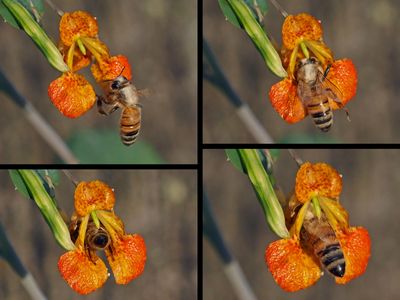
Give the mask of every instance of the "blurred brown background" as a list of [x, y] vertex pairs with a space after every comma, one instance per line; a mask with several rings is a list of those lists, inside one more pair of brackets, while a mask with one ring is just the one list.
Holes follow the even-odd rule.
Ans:
[[[398, 299], [400, 295], [400, 254], [398, 250], [400, 246], [398, 227], [400, 218], [397, 199], [400, 192], [400, 175], [398, 171], [400, 164], [400, 150], [296, 150], [304, 161], [329, 163], [343, 175], [343, 190], [340, 198], [342, 204], [349, 213], [351, 226], [364, 226], [370, 233], [372, 245], [371, 257], [366, 272], [358, 278], [345, 285], [336, 285], [333, 278], [327, 272], [314, 286], [296, 293], [288, 293], [280, 289], [273, 279], [264, 261], [264, 255], [267, 244], [279, 238], [268, 228], [262, 209], [250, 184], [248, 177], [238, 171], [227, 161], [223, 150], [206, 150], [204, 154], [204, 187], [208, 195], [215, 216], [229, 248], [240, 264], [258, 299]], [[203, 260], [204, 299], [237, 299], [232, 287], [223, 270], [223, 265], [208, 240], [203, 238], [204, 262]], [[280, 156], [274, 167], [276, 179], [287, 195], [294, 187], [297, 166], [286, 150], [280, 150]]]
[[[128, 57], [132, 67], [133, 81], [138, 88], [147, 88], [152, 92], [149, 97], [142, 99], [143, 108], [142, 129], [138, 142], [145, 141], [152, 145], [162, 158], [168, 163], [196, 163], [197, 144], [197, 1], [191, 0], [164, 1], [160, 0], [134, 1], [123, 0], [115, 1], [101, 1], [89, 0], [77, 1], [53, 0], [63, 11], [86, 10], [96, 17], [99, 25], [99, 36], [109, 47], [112, 54], [123, 54]], [[63, 139], [67, 140], [75, 133], [90, 129], [109, 129], [115, 131], [115, 139], [119, 142], [119, 124], [120, 110], [109, 117], [98, 115], [96, 107], [78, 119], [69, 119], [60, 114], [50, 101], [47, 94], [48, 84], [61, 74], [51, 67], [38, 49], [25, 33], [1, 21], [0, 28], [0, 67], [23, 95], [28, 98]], [[19, 108], [8, 100], [5, 95], [0, 93], [1, 106], [0, 119], [0, 163], [50, 163], [54, 161], [55, 154], [25, 118]], [[58, 29], [59, 16], [46, 5], [46, 12], [42, 21], [45, 29], [57, 44], [59, 36]], [[94, 84], [92, 76], [88, 70], [82, 74]], [[103, 149], [93, 149], [94, 153]]]
[[[126, 233], [140, 233], [145, 238], [147, 249], [147, 261], [144, 273], [139, 277], [127, 285], [116, 285], [112, 275], [102, 288], [87, 296], [83, 297], [74, 292], [60, 276], [57, 266], [58, 259], [65, 251], [58, 246], [40, 212], [33, 202], [20, 196], [14, 189], [7, 172], [4, 170], [0, 172], [0, 203], [2, 208], [0, 212], [0, 220], [22, 261], [36, 279], [48, 299], [183, 299], [196, 299], [197, 289], [197, 178], [195, 171], [113, 170], [71, 170], [72, 175], [78, 180], [88, 181], [98, 179], [105, 182], [115, 189], [116, 198], [115, 213], [124, 221]], [[29, 299], [18, 278], [6, 262], [0, 258], [0, 299]], [[56, 190], [57, 203], [69, 216], [73, 211], [73, 201], [74, 185], [61, 173], [60, 183]]]
[[[306, 12], [321, 20], [324, 32], [324, 40], [333, 51], [336, 59], [347, 57], [352, 59], [358, 71], [358, 88], [356, 97], [347, 105], [351, 118], [351, 123], [348, 122], [344, 111], [335, 111], [334, 125], [329, 133], [323, 133], [314, 127], [312, 121], [308, 118], [295, 125], [286, 124], [273, 109], [269, 101], [268, 94], [270, 87], [280, 80], [268, 70], [261, 56], [245, 33], [226, 21], [216, 0], [205, 0], [203, 5], [204, 23], [204, 36], [208, 41], [222, 68], [233, 87], [242, 98], [247, 101], [259, 120], [276, 141], [289, 141], [294, 140], [293, 135], [298, 137], [297, 142], [309, 141], [298, 136], [305, 133], [309, 138], [317, 139], [326, 138], [330, 141], [347, 143], [374, 142], [387, 143], [400, 141], [399, 122], [400, 106], [398, 102], [399, 94], [400, 62], [398, 53], [400, 53], [400, 41], [397, 37], [400, 23], [396, 13], [400, 8], [400, 2], [393, 0], [379, 0], [352, 1], [338, 0], [319, 1], [300, 0], [296, 1], [279, 0], [282, 6], [291, 14]], [[206, 143], [255, 142], [236, 114], [234, 109], [223, 94], [208, 82], [204, 81], [204, 98], [203, 113], [204, 130], [203, 138]], [[264, 27], [268, 33], [274, 37], [280, 48], [281, 44], [281, 27], [284, 19], [271, 4]]]

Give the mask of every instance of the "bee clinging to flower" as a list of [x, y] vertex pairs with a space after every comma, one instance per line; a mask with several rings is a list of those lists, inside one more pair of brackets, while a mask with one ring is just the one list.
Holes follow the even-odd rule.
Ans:
[[266, 263], [275, 280], [282, 289], [292, 292], [306, 288], [314, 284], [321, 277], [324, 269], [335, 278], [336, 283], [341, 284], [347, 283], [365, 272], [370, 255], [370, 238], [367, 230], [362, 227], [350, 227], [347, 211], [339, 204], [339, 198], [342, 188], [342, 179], [338, 172], [330, 166], [324, 163], [311, 164], [307, 162], [301, 165], [296, 177], [295, 193], [291, 198], [286, 208], [285, 214], [287, 226], [290, 230], [290, 238], [276, 241], [270, 244], [267, 248], [265, 254]]
[[274, 108], [287, 123], [295, 123], [304, 119], [307, 115], [311, 116], [317, 128], [325, 132], [329, 130], [333, 123], [333, 110], [344, 109], [346, 104], [356, 95], [357, 77], [355, 66], [350, 59], [334, 60], [333, 53], [325, 44], [322, 37], [322, 27], [320, 21], [309, 15], [304, 13], [295, 16], [291, 15], [287, 16], [282, 27], [282, 35], [283, 45], [281, 53], [283, 64], [287, 71], [288, 75], [285, 79], [272, 86], [269, 93], [270, 101]]

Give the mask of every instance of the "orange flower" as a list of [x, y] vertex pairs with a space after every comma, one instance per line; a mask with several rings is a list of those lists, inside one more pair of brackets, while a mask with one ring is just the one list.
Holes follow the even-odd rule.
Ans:
[[319, 196], [331, 198], [338, 198], [342, 190], [342, 179], [339, 173], [329, 165], [325, 163], [320, 163], [312, 164], [308, 162], [302, 164], [297, 173], [295, 189], [296, 196], [299, 202], [304, 203], [310, 200], [312, 197]]
[[84, 216], [90, 214], [94, 210], [112, 210], [115, 202], [115, 198], [113, 190], [106, 184], [98, 180], [94, 181], [88, 182], [81, 182], [77, 185], [74, 196], [75, 202], [75, 210], [78, 216]]
[[322, 27], [319, 21], [310, 15], [303, 13], [295, 16], [290, 15], [285, 20], [282, 27], [282, 34], [283, 46], [281, 52], [283, 66], [287, 69], [288, 77], [279, 82], [271, 87], [269, 94], [270, 101], [273, 107], [284, 120], [289, 123], [295, 123], [305, 118], [308, 114], [307, 109], [299, 95], [298, 86], [298, 78], [297, 74], [299, 61], [305, 58], [308, 59], [312, 57], [320, 64], [319, 78], [323, 77], [322, 69], [324, 73], [329, 67], [327, 78], [320, 79], [316, 78], [316, 81], [325, 89], [330, 88], [337, 97], [333, 100], [333, 95], [327, 94], [330, 108], [334, 110], [343, 108], [356, 94], [357, 80], [356, 70], [351, 60], [347, 59], [338, 60], [334, 60], [332, 51], [324, 44], [322, 36], [323, 32]]
[[365, 272], [370, 255], [370, 238], [367, 230], [361, 227], [349, 227], [347, 211], [337, 202], [343, 185], [341, 178], [337, 171], [327, 164], [321, 163], [314, 164], [304, 163], [297, 173], [296, 180], [295, 196], [291, 198], [285, 215], [288, 216], [288, 225], [290, 229], [290, 238], [276, 241], [268, 246], [265, 253], [265, 261], [275, 280], [282, 289], [291, 292], [306, 288], [314, 284], [322, 276], [321, 266], [335, 268], [340, 265], [344, 273], [333, 273], [336, 283], [344, 284], [359, 276]]
[[282, 36], [283, 44], [287, 49], [292, 50], [301, 42], [305, 40], [311, 40], [318, 41], [322, 40], [322, 36], [323, 32], [320, 22], [312, 16], [305, 13], [300, 14], [295, 16], [289, 15], [285, 20], [282, 27]]
[[90, 109], [93, 105], [95, 103], [96, 97], [95, 93], [92, 87], [84, 77], [78, 74], [70, 72], [67, 72], [52, 82], [50, 84], [48, 88], [48, 95], [53, 103], [62, 114], [70, 118], [75, 118], [80, 116]]
[[98, 27], [96, 19], [88, 13], [84, 11], [77, 11], [70, 13], [64, 13], [61, 18], [59, 26], [60, 36], [61, 41], [67, 46], [71, 46], [75, 41], [81, 37], [96, 37], [98, 33]]
[[143, 238], [137, 234], [130, 235], [125, 233], [123, 222], [116, 216], [112, 210], [115, 201], [112, 189], [102, 181], [80, 182], [75, 190], [75, 202], [76, 216], [71, 219], [75, 225], [71, 236], [77, 236], [75, 243], [76, 249], [63, 254], [60, 258], [58, 264], [61, 275], [74, 290], [82, 294], [87, 294], [101, 287], [108, 277], [107, 269], [103, 262], [96, 254], [96, 250], [104, 250], [114, 275], [117, 284], [126, 284], [141, 275], [144, 270], [146, 259], [146, 246]]
[[96, 64], [93, 64], [91, 68], [92, 73], [97, 82], [100, 82], [108, 80], [112, 80], [121, 75], [125, 77], [129, 80], [132, 80], [131, 67], [128, 60], [126, 56], [120, 55], [116, 55], [118, 56], [113, 56], [102, 61]]

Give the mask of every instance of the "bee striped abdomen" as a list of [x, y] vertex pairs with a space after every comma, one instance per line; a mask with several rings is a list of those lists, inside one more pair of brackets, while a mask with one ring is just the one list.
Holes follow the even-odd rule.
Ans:
[[326, 98], [322, 101], [316, 97], [315, 99], [307, 104], [307, 110], [308, 112], [311, 116], [316, 126], [321, 130], [325, 132], [329, 130], [333, 123], [333, 114], [331, 109], [329, 103], [328, 99]]
[[343, 277], [345, 273], [345, 259], [341, 247], [333, 229], [332, 228], [323, 214], [320, 218], [307, 214], [304, 221], [300, 234], [302, 244], [309, 252], [313, 253], [323, 267], [333, 275], [337, 277]]
[[120, 136], [123, 144], [128, 146], [133, 144], [136, 140], [139, 134], [140, 129], [141, 125], [141, 113], [140, 108], [135, 106], [136, 107], [126, 107], [123, 111], [121, 116], [120, 125]]
[[321, 262], [328, 271], [332, 274], [337, 277], [343, 277], [345, 272], [345, 261], [342, 249], [341, 248], [339, 243], [335, 243], [328, 246], [323, 250], [322, 250], [316, 254], [319, 256]]

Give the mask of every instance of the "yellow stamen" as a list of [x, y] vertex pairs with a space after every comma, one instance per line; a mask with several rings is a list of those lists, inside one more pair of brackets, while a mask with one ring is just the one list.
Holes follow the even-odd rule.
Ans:
[[81, 39], [79, 37], [76, 41], [77, 44], [79, 48], [83, 55], [86, 55], [86, 49], [83, 44]]
[[298, 45], [296, 45], [291, 54], [289, 63], [288, 72], [290, 77], [294, 77], [293, 76], [295, 70], [297, 57], [298, 49]]
[[312, 200], [313, 207], [314, 211], [314, 213], [317, 217], [319, 220], [321, 216], [321, 208], [317, 197], [313, 197]]
[[92, 219], [98, 229], [100, 226], [100, 222], [97, 216], [96, 211], [92, 211], [91, 214]]
[[89, 217], [89, 215], [86, 215], [82, 220], [80, 225], [78, 239], [77, 237], [76, 245], [77, 247], [82, 249], [84, 248], [84, 244], [86, 233]]
[[311, 57], [310, 56], [309, 52], [306, 46], [302, 41], [300, 44], [300, 46], [301, 48], [305, 57], [307, 58]]
[[294, 236], [299, 237], [301, 228], [302, 228], [303, 223], [305, 215], [306, 211], [307, 212], [310, 201], [307, 201], [301, 208], [296, 218], [295, 222], [290, 230], [291, 237], [292, 236]]
[[75, 47], [75, 43], [73, 43], [69, 49], [67, 55], [67, 64], [70, 69], [73, 70], [73, 62]]
[[101, 51], [99, 52], [97, 47], [94, 47], [90, 41], [89, 42], [87, 38], [82, 38], [81, 40], [84, 45], [93, 55], [99, 64], [102, 64], [103, 62], [103, 56], [101, 53], [104, 53], [104, 51], [102, 52]]

